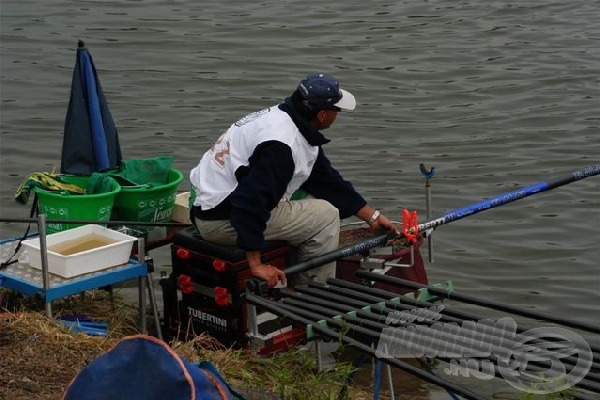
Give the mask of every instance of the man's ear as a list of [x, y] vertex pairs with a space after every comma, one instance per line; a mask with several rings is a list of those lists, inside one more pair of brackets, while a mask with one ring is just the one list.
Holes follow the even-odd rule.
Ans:
[[325, 110], [321, 110], [317, 112], [316, 117], [317, 120], [319, 124], [323, 124], [325, 120], [326, 116], [326, 112]]

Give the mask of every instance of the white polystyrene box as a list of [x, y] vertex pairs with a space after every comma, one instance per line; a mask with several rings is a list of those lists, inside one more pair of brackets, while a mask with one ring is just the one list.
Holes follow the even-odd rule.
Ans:
[[[49, 272], [65, 278], [69, 278], [88, 273], [127, 263], [130, 257], [133, 244], [137, 238], [107, 228], [99, 225], [90, 224], [52, 234], [46, 236], [48, 267]], [[23, 245], [28, 252], [30, 265], [37, 269], [41, 269], [41, 260], [40, 243], [39, 237], [23, 241]], [[71, 249], [76, 248], [78, 241], [81, 246], [94, 240], [108, 243], [101, 244], [96, 247], [66, 255], [59, 253], [63, 250], [66, 254], [68, 249], [62, 250], [58, 247], [67, 247], [72, 244]]]
[[172, 219], [177, 222], [189, 224], [191, 223], [190, 218], [190, 210], [189, 206], [190, 192], [183, 192], [176, 195], [176, 197], [173, 212]]

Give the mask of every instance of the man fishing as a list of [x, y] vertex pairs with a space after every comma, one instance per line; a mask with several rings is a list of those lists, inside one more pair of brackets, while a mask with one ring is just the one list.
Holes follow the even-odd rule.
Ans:
[[[373, 230], [381, 228], [399, 233], [398, 229], [385, 215], [374, 209], [333, 167], [321, 147], [330, 141], [319, 131], [331, 127], [341, 110], [354, 110], [356, 103], [354, 96], [349, 92], [340, 88], [337, 80], [329, 74], [315, 73], [305, 77], [294, 92], [280, 104], [248, 115], [231, 125], [202, 157], [199, 163], [190, 173], [190, 180], [196, 193], [193, 210], [196, 224], [204, 239], [223, 245], [235, 245], [245, 250], [250, 270], [254, 276], [264, 279], [271, 287], [286, 281], [285, 272], [261, 261], [261, 248], [265, 240], [284, 240], [297, 249], [299, 262], [337, 249], [339, 245], [340, 220], [354, 215], [369, 224]], [[335, 262], [293, 276], [293, 284], [304, 283], [313, 280], [324, 282], [335, 275]], [[292, 200], [292, 196], [299, 188], [308, 193], [310, 198]]]

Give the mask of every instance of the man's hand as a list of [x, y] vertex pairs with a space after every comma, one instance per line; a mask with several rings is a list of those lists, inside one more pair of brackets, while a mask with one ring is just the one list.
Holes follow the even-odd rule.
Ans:
[[383, 228], [387, 230], [392, 230], [396, 235], [400, 235], [400, 231], [398, 227], [386, 216], [382, 214], [380, 214], [378, 218], [371, 224], [370, 223], [371, 229], [372, 231], [376, 231], [379, 228]]
[[274, 266], [267, 264], [260, 264], [250, 268], [251, 272], [255, 277], [260, 278], [266, 281], [269, 287], [273, 287], [277, 285], [280, 280], [283, 285], [286, 281], [286, 277], [284, 272]]
[[246, 253], [250, 270], [253, 276], [262, 279], [266, 281], [269, 287], [273, 287], [277, 285], [279, 280], [284, 285], [286, 281], [286, 277], [284, 272], [273, 265], [267, 264], [262, 263], [261, 258], [261, 253], [258, 251], [247, 251]]
[[367, 204], [360, 209], [355, 215], [359, 218], [368, 223], [372, 231], [375, 231], [381, 228], [393, 231], [395, 235], [400, 235], [400, 229], [386, 216]]

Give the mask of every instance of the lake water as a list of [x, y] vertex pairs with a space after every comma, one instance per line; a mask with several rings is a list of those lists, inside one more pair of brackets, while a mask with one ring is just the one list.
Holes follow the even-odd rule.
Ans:
[[[174, 154], [176, 167], [186, 173], [228, 125], [248, 113], [277, 103], [290, 94], [304, 74], [317, 70], [331, 73], [356, 96], [359, 104], [354, 112], [341, 114], [326, 135], [333, 140], [325, 149], [334, 164], [372, 204], [396, 219], [403, 208], [415, 209], [425, 221], [424, 179], [419, 170], [420, 162], [437, 170], [432, 182], [434, 216], [504, 192], [600, 163], [600, 46], [599, 1], [389, 1], [301, 2], [283, 1], [239, 2], [202, 2], [187, 0], [109, 1], [3, 0], [0, 6], [1, 49], [0, 168], [0, 218], [28, 217], [30, 208], [17, 205], [12, 198], [21, 180], [33, 172], [59, 170], [63, 130], [78, 39], [84, 40], [92, 55], [119, 133], [125, 159]], [[600, 177], [592, 177], [439, 227], [435, 234], [435, 262], [427, 264], [432, 283], [452, 279], [461, 292], [597, 324], [600, 299]], [[25, 225], [1, 224], [2, 238], [24, 232]], [[187, 176], [179, 190], [188, 189]]]

